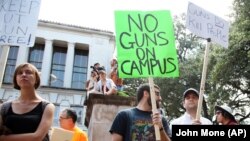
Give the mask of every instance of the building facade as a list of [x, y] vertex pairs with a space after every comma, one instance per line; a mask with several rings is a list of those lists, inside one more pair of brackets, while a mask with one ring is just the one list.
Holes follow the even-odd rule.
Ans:
[[[66, 107], [74, 108], [77, 112], [79, 117], [77, 122], [79, 126], [84, 128], [84, 121], [85, 111], [83, 104], [86, 95], [85, 84], [90, 75], [91, 68], [89, 67], [98, 62], [108, 70], [110, 70], [110, 61], [113, 56], [115, 48], [115, 42], [114, 35], [112, 32], [64, 24], [41, 20], [39, 20], [36, 36], [35, 44], [32, 48], [19, 46], [10, 46], [7, 62], [5, 67], [2, 85], [0, 89], [0, 100], [4, 101], [14, 99], [19, 97], [19, 91], [15, 90], [12, 84], [13, 74], [16, 66], [22, 63], [27, 62], [34, 64], [41, 73], [41, 85], [37, 90], [39, 95], [55, 104], [56, 108], [54, 120], [54, 126], [58, 126], [59, 116], [60, 110]], [[0, 51], [2, 51], [1, 47]]]

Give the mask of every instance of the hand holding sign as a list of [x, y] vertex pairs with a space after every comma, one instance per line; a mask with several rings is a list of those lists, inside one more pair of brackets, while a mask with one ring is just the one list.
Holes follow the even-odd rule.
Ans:
[[[118, 55], [118, 64], [120, 64], [118, 69], [120, 78], [147, 77], [149, 77], [150, 92], [150, 96], [152, 109], [153, 114], [157, 113], [153, 77], [176, 77], [179, 75], [178, 62], [177, 55], [175, 47], [175, 41], [174, 37], [173, 26], [171, 16], [169, 11], [116, 11], [115, 15], [116, 17], [116, 40]], [[158, 125], [154, 125], [156, 141], [160, 140], [160, 134]], [[165, 133], [164, 137], [167, 141], [169, 139]]]
[[202, 37], [207, 39], [207, 45], [205, 51], [203, 67], [202, 76], [200, 87], [200, 93], [197, 110], [196, 116], [196, 120], [199, 120], [200, 118], [202, 102], [203, 102], [203, 96], [205, 89], [205, 83], [207, 70], [209, 49], [211, 45], [211, 40], [223, 46], [224, 47], [228, 47], [228, 39], [229, 23], [224, 20], [216, 16], [192, 3], [189, 2], [188, 7], [186, 25], [189, 30], [198, 36]]

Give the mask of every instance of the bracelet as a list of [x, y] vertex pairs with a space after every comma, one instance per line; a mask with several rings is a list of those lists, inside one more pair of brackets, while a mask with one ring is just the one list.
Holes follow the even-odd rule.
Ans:
[[162, 127], [158, 130], [163, 131], [165, 129]]

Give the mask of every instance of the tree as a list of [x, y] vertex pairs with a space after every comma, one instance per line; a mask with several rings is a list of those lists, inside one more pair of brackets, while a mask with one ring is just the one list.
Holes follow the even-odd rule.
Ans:
[[[229, 38], [229, 48], [227, 49], [221, 47], [215, 44], [214, 43], [210, 49], [209, 60], [205, 88], [205, 92], [204, 101], [202, 107], [204, 116], [211, 119], [211, 118], [214, 113], [214, 106], [226, 103], [233, 109], [237, 110], [236, 117], [242, 123], [246, 122], [246, 119], [250, 117], [250, 112], [245, 108], [250, 106], [250, 62], [250, 12], [249, 14], [250, 1], [244, 0], [234, 0], [234, 7], [235, 13], [233, 14], [234, 20], [230, 29]], [[185, 16], [184, 14], [174, 17], [174, 23], [176, 43], [179, 65], [180, 77], [176, 78], [156, 78], [154, 82], [160, 86], [163, 100], [164, 109], [165, 109], [170, 120], [179, 116], [184, 112], [184, 108], [182, 107], [183, 93], [186, 89], [192, 87], [198, 89], [199, 91], [200, 85], [204, 54], [204, 49], [205, 45], [203, 44], [204, 40], [187, 31], [185, 25]], [[136, 80], [132, 84], [138, 87], [140, 81]], [[145, 83], [148, 79], [142, 79]]]
[[250, 107], [250, 54], [250, 12], [249, 14], [250, 0], [235, 0], [233, 6], [234, 4], [234, 12], [233, 16], [235, 20], [232, 24], [230, 31], [229, 45], [229, 49], [226, 50], [222, 49], [217, 52], [222, 53], [218, 59], [218, 61], [212, 74], [212, 80], [214, 84], [216, 84], [217, 89], [215, 95], [212, 96], [211, 102], [215, 102], [218, 97], [222, 97], [222, 101], [217, 103], [221, 104], [224, 103], [228, 103], [232, 108], [236, 108], [239, 112], [239, 113], [235, 115], [240, 115], [239, 120], [240, 122], [245, 120], [250, 115], [249, 111], [246, 111], [246, 107]]
[[130, 96], [134, 96], [136, 95], [136, 91], [139, 86], [139, 84], [147, 83], [147, 79], [143, 78], [125, 78], [124, 81], [124, 91], [126, 91]]
[[[195, 35], [187, 31], [185, 25], [185, 14], [181, 14], [180, 16], [175, 16], [174, 19], [175, 36], [176, 40], [177, 52], [179, 60], [179, 66], [180, 76], [177, 78], [160, 78], [155, 81], [161, 87], [162, 97], [164, 101], [163, 102], [164, 107], [170, 120], [179, 116], [184, 113], [184, 107], [182, 106], [183, 96], [183, 92], [188, 88], [192, 87], [199, 90], [203, 63], [203, 58], [205, 46], [202, 42], [203, 40]], [[211, 117], [208, 111], [208, 107], [205, 98], [202, 106], [205, 117], [211, 118]], [[175, 108], [179, 106], [181, 108]]]

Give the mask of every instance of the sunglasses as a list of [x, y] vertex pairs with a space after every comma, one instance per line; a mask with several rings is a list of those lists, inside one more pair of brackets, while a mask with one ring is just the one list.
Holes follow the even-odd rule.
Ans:
[[214, 114], [218, 115], [222, 113], [221, 111], [216, 111], [216, 113]]

